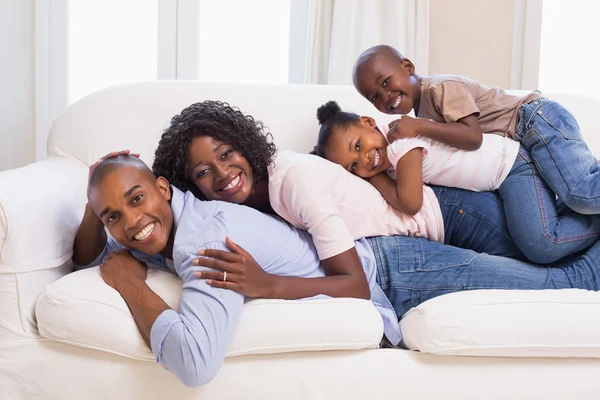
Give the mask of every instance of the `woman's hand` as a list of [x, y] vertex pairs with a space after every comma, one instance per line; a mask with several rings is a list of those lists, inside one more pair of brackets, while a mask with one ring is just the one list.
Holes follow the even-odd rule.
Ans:
[[242, 248], [233, 242], [230, 238], [226, 238], [226, 243], [231, 252], [212, 249], [200, 250], [197, 254], [201, 256], [193, 261], [194, 265], [215, 269], [220, 271], [199, 271], [195, 272], [195, 276], [201, 279], [205, 279], [207, 284], [213, 287], [233, 290], [246, 296], [258, 298], [272, 298], [275, 291], [276, 276], [265, 272], [256, 262], [251, 255]]
[[139, 158], [141, 154], [135, 153], [131, 153], [130, 150], [126, 149], [127, 150], [115, 151], [110, 153], [106, 155], [101, 158], [89, 167], [88, 182], [88, 196], [89, 194], [89, 184], [92, 176], [94, 172], [97, 168], [104, 160], [122, 155], [130, 155]]

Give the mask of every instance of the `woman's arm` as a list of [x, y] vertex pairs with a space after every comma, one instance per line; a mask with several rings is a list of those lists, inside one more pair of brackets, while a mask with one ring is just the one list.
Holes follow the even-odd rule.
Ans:
[[422, 206], [423, 202], [422, 160], [423, 156], [423, 149], [420, 147], [412, 149], [400, 158], [396, 166], [396, 182], [384, 172], [381, 173], [369, 179], [369, 181], [382, 195], [387, 202], [395, 209], [401, 212], [409, 215], [413, 215], [419, 212]]
[[198, 253], [204, 258], [194, 259], [194, 264], [226, 272], [226, 277], [223, 272], [209, 271], [199, 271], [195, 273], [196, 277], [203, 279], [211, 286], [219, 288], [230, 289], [250, 297], [261, 298], [268, 298], [293, 300], [323, 294], [335, 297], [350, 297], [370, 299], [370, 291], [363, 267], [355, 247], [327, 259], [321, 261], [322, 265], [327, 276], [316, 278], [304, 278], [274, 275], [266, 272], [259, 266], [251, 255], [227, 237], [226, 242], [232, 253], [220, 250], [202, 250]]

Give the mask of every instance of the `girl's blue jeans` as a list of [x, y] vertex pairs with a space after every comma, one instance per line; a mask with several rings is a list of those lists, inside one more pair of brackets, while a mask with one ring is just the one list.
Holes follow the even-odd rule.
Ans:
[[445, 239], [444, 243], [449, 245], [484, 253], [506, 257], [524, 259], [523, 255], [512, 239], [506, 222], [504, 210], [500, 197], [495, 192], [475, 192], [457, 188], [429, 185], [438, 199], [444, 221]]

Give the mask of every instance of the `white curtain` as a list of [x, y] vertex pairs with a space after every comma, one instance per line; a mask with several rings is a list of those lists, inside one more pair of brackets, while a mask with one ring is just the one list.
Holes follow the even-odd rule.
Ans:
[[351, 74], [353, 65], [360, 53], [373, 45], [386, 44], [394, 47], [414, 63], [420, 75], [428, 75], [429, 53], [429, 0], [309, 0], [308, 31], [305, 83], [322, 84], [352, 84]]

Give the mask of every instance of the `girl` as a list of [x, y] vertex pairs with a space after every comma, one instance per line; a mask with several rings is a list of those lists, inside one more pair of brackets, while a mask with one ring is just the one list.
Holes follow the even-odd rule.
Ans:
[[[538, 263], [549, 263], [589, 247], [600, 237], [600, 217], [580, 215], [565, 207], [558, 207], [554, 194], [538, 173], [526, 150], [515, 141], [498, 135], [483, 135], [483, 143], [479, 149], [472, 151], [461, 150], [421, 136], [398, 140], [390, 144], [385, 140], [391, 129], [383, 126], [378, 128], [373, 118], [342, 111], [336, 102], [331, 101], [318, 109], [317, 116], [321, 127], [315, 153], [336, 163], [373, 184], [393, 207], [405, 213], [413, 214], [421, 208], [423, 183], [455, 187], [476, 191], [497, 190], [502, 199], [509, 231], [516, 244], [527, 258]], [[388, 176], [387, 171], [395, 171], [396, 183]]]

